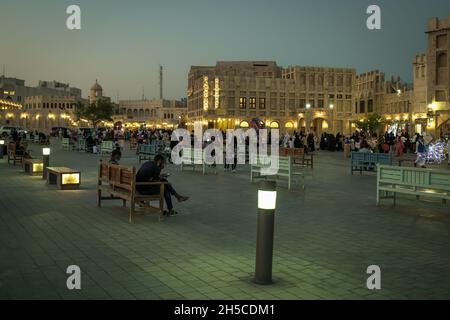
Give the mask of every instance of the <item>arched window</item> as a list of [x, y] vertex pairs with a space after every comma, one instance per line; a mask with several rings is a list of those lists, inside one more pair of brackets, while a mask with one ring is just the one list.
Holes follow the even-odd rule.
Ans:
[[241, 128], [248, 128], [249, 127], [249, 123], [248, 122], [244, 120], [244, 121], [241, 122], [240, 125]]
[[437, 58], [437, 62], [436, 64], [437, 68], [442, 68], [447, 67], [447, 54], [445, 52], [441, 52], [443, 53], [438, 54]]
[[285, 125], [285, 128], [289, 129], [294, 128], [294, 124], [293, 123], [289, 121], [289, 123], [288, 121]]

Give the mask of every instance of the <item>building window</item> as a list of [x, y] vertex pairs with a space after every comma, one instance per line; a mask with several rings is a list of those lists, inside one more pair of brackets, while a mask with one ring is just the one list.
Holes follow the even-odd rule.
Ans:
[[360, 101], [360, 104], [359, 113], [365, 113], [365, 101]]
[[249, 102], [249, 108], [252, 109], [256, 109], [256, 98], [254, 97], [250, 97]]
[[324, 108], [324, 100], [320, 100], [322, 99], [318, 100], [318, 108]]
[[240, 97], [239, 101], [240, 109], [246, 109], [247, 107], [247, 102], [246, 97]]
[[300, 106], [298, 106], [302, 109], [306, 107], [306, 100], [304, 99], [300, 99]]
[[439, 102], [447, 101], [446, 100], [446, 96], [445, 91], [441, 90], [439, 90], [435, 92], [436, 99], [435, 100]]
[[447, 67], [447, 54], [445, 52], [441, 52], [443, 53], [438, 54], [437, 59], [437, 68], [443, 68]]
[[447, 38], [445, 34], [443, 35], [438, 35], [436, 39], [437, 48], [445, 48], [447, 40], [446, 38]]
[[259, 98], [259, 108], [262, 109], [266, 109], [266, 99], [264, 98]]
[[373, 100], [368, 100], [368, 112], [371, 113], [373, 112]]
[[289, 110], [294, 111], [295, 111], [295, 99], [289, 99]]

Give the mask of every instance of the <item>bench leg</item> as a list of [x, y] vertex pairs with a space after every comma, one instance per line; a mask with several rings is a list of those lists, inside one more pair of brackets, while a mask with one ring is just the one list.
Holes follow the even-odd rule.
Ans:
[[129, 219], [129, 223], [133, 223], [134, 221], [134, 217], [135, 205], [134, 201], [130, 201], [130, 206]]
[[161, 221], [163, 216], [164, 210], [164, 200], [163, 195], [160, 199], [160, 203], [159, 207], [160, 211], [159, 216], [159, 220], [157, 221]]
[[101, 198], [102, 200], [101, 196], [101, 192], [102, 193], [100, 189], [98, 189], [97, 194], [97, 207], [99, 207], [100, 209], [101, 205]]
[[123, 207], [126, 207], [126, 200], [123, 200]]
[[380, 204], [380, 191], [377, 187], [376, 200], [376, 205], [379, 206]]

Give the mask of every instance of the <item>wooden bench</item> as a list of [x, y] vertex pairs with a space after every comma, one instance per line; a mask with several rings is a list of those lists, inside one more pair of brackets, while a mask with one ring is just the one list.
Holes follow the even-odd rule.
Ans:
[[57, 186], [60, 190], [74, 190], [79, 188], [81, 181], [81, 173], [80, 171], [65, 167], [47, 167], [47, 185], [53, 185]]
[[28, 158], [30, 159], [25, 159], [23, 160], [23, 164], [24, 172], [30, 174], [28, 175], [41, 174], [43, 173], [43, 164], [42, 159], [34, 159]]
[[206, 173], [209, 168], [215, 174], [217, 174], [217, 163], [214, 167], [214, 165], [209, 165], [204, 162], [203, 159], [204, 150], [203, 149], [193, 148], [184, 148], [182, 152], [182, 156], [181, 157], [182, 161], [181, 166], [181, 171], [182, 171], [187, 167], [192, 167], [192, 171], [195, 171], [196, 166], [197, 167], [201, 167], [203, 175], [207, 174]]
[[157, 153], [157, 146], [153, 144], [147, 145], [149, 144], [140, 144], [139, 147], [138, 154], [139, 162], [140, 164], [142, 160], [153, 160]]
[[12, 141], [8, 143], [7, 157], [7, 161], [8, 165], [11, 161], [15, 167], [16, 163], [22, 164], [24, 159], [26, 155], [27, 144], [22, 144], [25, 150], [16, 150], [16, 143]]
[[351, 163], [350, 167], [352, 176], [354, 171], [360, 171], [361, 176], [363, 171], [371, 172], [375, 172], [378, 164], [383, 165], [392, 165], [392, 155], [389, 153], [375, 153], [355, 152], [351, 152]]
[[306, 155], [305, 150], [304, 148], [280, 148], [279, 155], [282, 156], [290, 156], [293, 160], [294, 164], [303, 166], [313, 168], [313, 155]]
[[265, 174], [265, 170], [269, 169], [271, 156], [256, 157], [256, 155], [252, 155], [251, 168], [250, 177], [250, 181], [253, 183], [256, 178], [265, 178], [274, 176], [278, 178], [287, 178], [288, 182], [288, 189], [291, 190], [292, 180], [297, 180], [297, 178], [301, 178], [303, 182], [302, 187], [304, 190], [304, 173], [298, 170], [298, 167], [295, 167], [293, 160], [289, 155], [288, 157], [282, 156], [278, 156], [278, 163], [279, 167], [278, 172], [274, 175]]
[[381, 199], [393, 199], [394, 207], [396, 203], [396, 193], [415, 195], [418, 200], [422, 196], [438, 198], [445, 202], [450, 199], [450, 171], [443, 171], [423, 168], [401, 167], [394, 166], [378, 165], [377, 180], [377, 205], [380, 205]]
[[114, 142], [112, 141], [102, 141], [100, 148], [100, 155], [106, 155], [111, 154], [114, 148]]
[[[126, 201], [130, 202], [129, 221], [131, 224], [134, 220], [135, 212], [135, 205], [144, 202], [159, 201], [159, 207], [155, 207], [147, 206], [146, 209], [156, 209], [159, 214], [158, 220], [161, 221], [164, 211], [164, 194], [165, 182], [136, 182], [136, 169], [132, 166], [124, 166], [108, 164], [100, 161], [98, 174], [97, 203], [98, 207], [101, 207], [102, 200], [113, 200], [122, 199], [124, 208], [126, 205]], [[153, 195], [141, 195], [135, 188], [139, 185], [155, 185], [160, 187], [160, 193]], [[106, 197], [102, 196], [102, 192], [110, 195]]]

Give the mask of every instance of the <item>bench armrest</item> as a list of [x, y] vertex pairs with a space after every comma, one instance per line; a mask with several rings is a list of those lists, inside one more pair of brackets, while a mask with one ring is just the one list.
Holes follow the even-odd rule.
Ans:
[[136, 182], [136, 185], [142, 186], [143, 185], [155, 185], [168, 184], [168, 182], [164, 181], [156, 181], [154, 182]]

